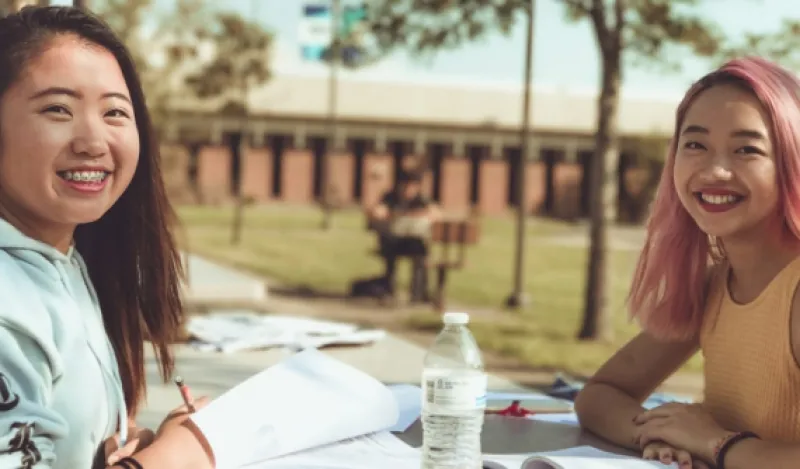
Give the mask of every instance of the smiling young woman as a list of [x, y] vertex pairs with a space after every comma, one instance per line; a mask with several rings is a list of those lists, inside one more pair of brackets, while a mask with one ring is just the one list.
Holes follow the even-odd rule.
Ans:
[[[0, 296], [4, 304], [0, 311], [0, 420], [0, 469], [37, 467], [89, 469], [101, 443], [117, 438], [150, 443], [151, 438], [138, 439], [138, 430], [129, 427], [145, 394], [144, 337], [151, 341], [164, 378], [171, 376], [174, 360], [168, 345], [177, 335], [184, 314], [180, 297], [181, 259], [171, 232], [175, 218], [166, 195], [159, 167], [159, 148], [150, 123], [142, 89], [133, 62], [124, 46], [105, 24], [85, 12], [70, 7], [30, 7], [0, 20], [0, 168]], [[178, 409], [166, 420], [148, 448], [128, 447], [138, 461], [145, 469], [213, 467], [213, 458], [200, 435], [188, 424], [186, 409]]]
[[[621, 445], [641, 449], [645, 457], [681, 462], [681, 467], [716, 467], [720, 469], [787, 469], [797, 467], [800, 455], [800, 226], [800, 82], [797, 77], [777, 65], [758, 58], [743, 58], [727, 63], [692, 86], [678, 108], [675, 131], [631, 289], [629, 310], [642, 324], [644, 331], [619, 351], [595, 375], [577, 398], [576, 407], [582, 426]], [[669, 404], [646, 412], [641, 405], [646, 396], [698, 350], [704, 355], [704, 401], [698, 405]]]

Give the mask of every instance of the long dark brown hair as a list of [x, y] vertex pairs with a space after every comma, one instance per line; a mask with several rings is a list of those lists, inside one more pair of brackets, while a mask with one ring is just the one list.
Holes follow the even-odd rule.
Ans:
[[105, 23], [88, 13], [72, 7], [27, 7], [0, 20], [0, 93], [1, 97], [21, 75], [27, 63], [43, 50], [54, 37], [61, 35], [74, 35], [106, 49], [115, 56], [123, 74], [132, 100], [140, 142], [140, 158], [131, 183], [116, 203], [96, 222], [78, 226], [75, 233], [76, 247], [84, 258], [101, 306], [106, 330], [116, 354], [129, 413], [134, 416], [146, 392], [144, 357], [144, 340], [151, 340], [164, 380], [171, 378], [174, 366], [170, 345], [176, 338], [183, 320], [183, 308], [180, 293], [180, 281], [183, 275], [181, 260], [172, 232], [176, 217], [167, 197], [160, 169], [160, 151], [146, 105], [142, 86], [130, 54], [125, 46]]

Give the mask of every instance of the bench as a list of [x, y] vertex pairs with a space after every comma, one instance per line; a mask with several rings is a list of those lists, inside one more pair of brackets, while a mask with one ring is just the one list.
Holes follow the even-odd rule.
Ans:
[[433, 301], [434, 307], [438, 312], [443, 313], [446, 308], [446, 296], [448, 273], [452, 270], [462, 269], [466, 264], [466, 248], [479, 242], [480, 232], [480, 225], [475, 217], [457, 217], [455, 218], [445, 218], [433, 224], [430, 240], [429, 253], [426, 262], [426, 267], [436, 272], [436, 284]]
[[[466, 248], [479, 242], [480, 234], [479, 223], [475, 217], [465, 216], [446, 216], [432, 224], [430, 235], [427, 239], [428, 249], [428, 254], [424, 261], [424, 269], [435, 271], [436, 281], [433, 299], [434, 308], [438, 311], [443, 313], [446, 307], [446, 294], [449, 271], [462, 269], [466, 264]], [[367, 219], [366, 230], [377, 232], [387, 227], [387, 221], [373, 222]], [[373, 251], [377, 255], [381, 254], [377, 251]]]

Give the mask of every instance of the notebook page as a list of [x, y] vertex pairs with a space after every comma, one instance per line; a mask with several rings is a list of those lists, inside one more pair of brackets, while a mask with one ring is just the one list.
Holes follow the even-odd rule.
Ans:
[[256, 461], [262, 461], [341, 440], [387, 429], [398, 421], [397, 405], [392, 393], [385, 385], [366, 374], [317, 350], [310, 349], [290, 356], [281, 362], [261, 372], [230, 390], [193, 415], [192, 420], [208, 440], [220, 469], [232, 469]]
[[239, 469], [378, 469], [419, 469], [421, 461], [421, 454], [419, 449], [411, 447], [389, 432], [380, 432], [350, 439], [336, 443], [244, 467]]
[[[678, 469], [678, 464], [667, 465], [660, 462], [644, 460], [640, 458], [625, 456], [603, 451], [589, 446], [582, 446], [558, 451], [536, 454], [524, 463], [518, 469]], [[515, 466], [508, 469], [517, 469]]]

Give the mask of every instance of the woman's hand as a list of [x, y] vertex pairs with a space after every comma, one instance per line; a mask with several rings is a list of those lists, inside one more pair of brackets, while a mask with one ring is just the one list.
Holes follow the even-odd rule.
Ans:
[[[176, 428], [181, 426], [193, 415], [189, 411], [186, 405], [183, 405], [170, 412], [162, 422], [157, 430], [156, 437], [158, 437], [167, 432], [172, 428]], [[196, 399], [193, 403], [196, 412], [206, 406], [210, 401], [206, 396]]]
[[714, 454], [714, 447], [718, 441], [730, 433], [720, 426], [704, 408], [698, 404], [669, 403], [644, 412], [637, 416], [633, 421], [638, 427], [637, 437], [639, 446], [643, 448], [654, 442], [662, 442], [674, 448], [680, 448], [694, 455], [695, 459], [701, 459], [707, 462], [713, 462]]
[[104, 444], [106, 465], [111, 466], [121, 459], [132, 455], [145, 448], [151, 444], [155, 438], [155, 433], [151, 430], [146, 428], [130, 427], [128, 431], [129, 438], [123, 447], [119, 448], [119, 432], [113, 437], [106, 440]]
[[646, 445], [643, 449], [642, 459], [657, 460], [668, 465], [674, 462], [679, 464], [680, 469], [709, 469], [709, 466], [701, 460], [693, 459], [690, 453], [684, 450], [679, 450], [662, 442], [653, 442]]

